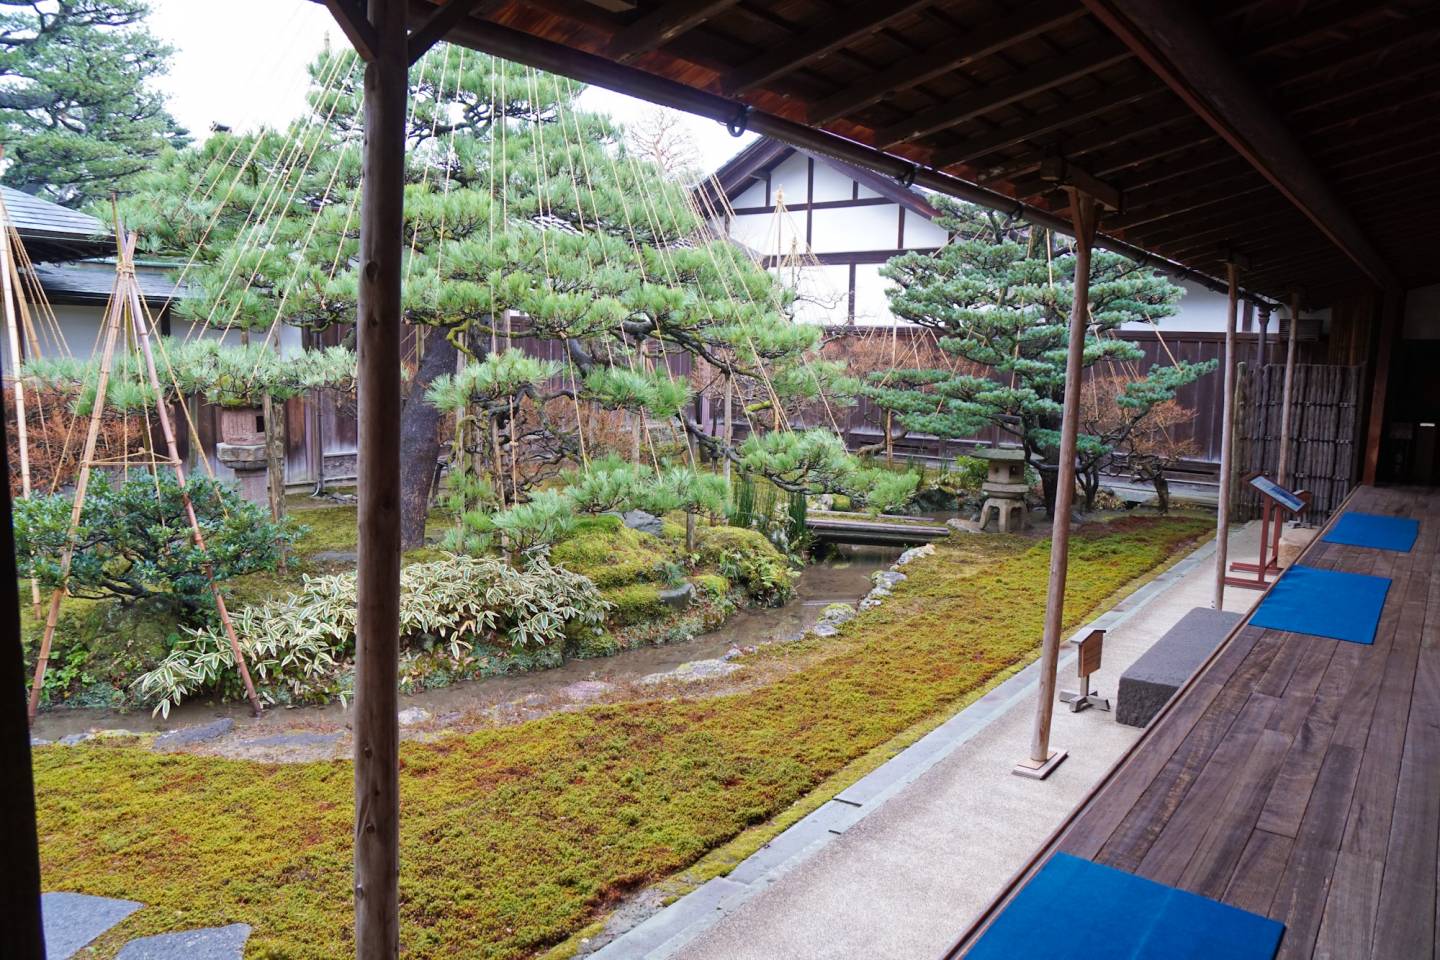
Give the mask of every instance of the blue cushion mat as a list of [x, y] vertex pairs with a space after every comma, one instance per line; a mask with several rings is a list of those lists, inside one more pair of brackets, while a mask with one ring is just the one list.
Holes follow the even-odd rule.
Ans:
[[1213, 900], [1067, 854], [1057, 853], [1016, 895], [967, 954], [967, 960], [1255, 960], [1274, 960], [1284, 929], [1284, 924]]
[[1419, 522], [1413, 518], [1379, 515], [1347, 510], [1336, 522], [1323, 538], [1324, 542], [1404, 552], [1410, 552], [1418, 538]]
[[1254, 626], [1313, 635], [1363, 644], [1372, 644], [1391, 582], [1389, 578], [1319, 569], [1300, 565], [1294, 565], [1285, 571], [1252, 615], [1249, 623]]

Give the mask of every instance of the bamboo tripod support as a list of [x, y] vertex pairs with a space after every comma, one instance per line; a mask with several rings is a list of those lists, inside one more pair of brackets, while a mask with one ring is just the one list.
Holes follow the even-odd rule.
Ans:
[[[164, 462], [174, 470], [195, 545], [203, 554], [208, 551], [190, 496], [185, 489], [186, 477], [151, 347], [149, 329], [132, 262], [137, 237], [125, 233], [122, 226], [118, 231], [120, 239], [115, 281], [106, 313], [100, 368], [74, 496], [66, 542], [60, 558], [60, 582], [51, 596], [28, 704], [28, 715], [32, 724], [37, 713], [61, 604], [65, 595], [104, 411], [116, 346], [128, 314], [131, 328], [145, 364], [147, 377], [154, 392], [156, 410], [166, 444], [167, 460], [152, 459], [152, 467]], [[213, 569], [207, 561], [205, 570], [219, 615], [254, 714], [258, 716], [262, 709], [222, 594], [213, 576]]]
[[[20, 371], [24, 360], [20, 336], [21, 319], [29, 320], [21, 299], [22, 294], [14, 264], [14, 253], [11, 246], [10, 220], [8, 210], [0, 199], [0, 246], [0, 294], [4, 300], [4, 314], [10, 361], [18, 446], [18, 456], [22, 485], [22, 498], [28, 500], [32, 495], [32, 481], [29, 454], [28, 418], [23, 381]], [[41, 598], [37, 579], [32, 576], [30, 582], [32, 605], [35, 617], [40, 618]]]

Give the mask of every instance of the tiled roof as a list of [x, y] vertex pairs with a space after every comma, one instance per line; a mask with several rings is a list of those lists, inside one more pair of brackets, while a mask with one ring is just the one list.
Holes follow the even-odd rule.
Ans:
[[[109, 261], [84, 261], [64, 264], [37, 264], [34, 271], [48, 299], [55, 303], [105, 303], [108, 299], [114, 282], [115, 272], [114, 263]], [[186, 296], [184, 287], [177, 292], [178, 268], [169, 266], [165, 267], [138, 265], [135, 271], [143, 297], [153, 305], [161, 305], [172, 298]]]
[[113, 235], [107, 226], [96, 218], [80, 211], [70, 209], [6, 186], [0, 186], [0, 196], [31, 258], [36, 261], [66, 260], [105, 254], [114, 250]]

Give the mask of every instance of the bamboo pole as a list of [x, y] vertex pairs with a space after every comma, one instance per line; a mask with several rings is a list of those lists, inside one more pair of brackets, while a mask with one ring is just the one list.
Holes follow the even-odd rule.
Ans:
[[[28, 419], [22, 372], [24, 359], [20, 343], [19, 318], [17, 314], [21, 292], [14, 280], [16, 273], [14, 268], [9, 227], [8, 209], [0, 223], [0, 294], [4, 299], [4, 313], [11, 364], [12, 386], [17, 427], [18, 456], [22, 487], [22, 499], [29, 500], [32, 495], [32, 480], [29, 455]], [[32, 610], [36, 621], [41, 617], [42, 603], [37, 577], [31, 576], [30, 581]]]
[[120, 275], [117, 271], [105, 317], [101, 361], [85, 443], [83, 447], [65, 545], [61, 553], [59, 569], [59, 583], [51, 595], [31, 686], [27, 714], [32, 725], [37, 714], [60, 608], [71, 568], [85, 496], [89, 481], [109, 383], [116, 340], [120, 329], [123, 304], [119, 294]]
[[1056, 677], [1065, 598], [1071, 518], [1075, 489], [1075, 470], [1084, 341], [1089, 319], [1089, 284], [1092, 247], [1099, 218], [1098, 204], [1091, 196], [1068, 186], [1076, 245], [1075, 281], [1068, 341], [1056, 497], [1052, 530], [1051, 557], [1041, 658], [1041, 672], [1034, 728], [1029, 756], [1014, 767], [1015, 774], [1043, 780], [1066, 757], [1066, 751], [1051, 749], [1050, 736], [1056, 692]]
[[1218, 489], [1217, 528], [1215, 558], [1215, 585], [1212, 605], [1215, 610], [1223, 609], [1226, 573], [1228, 565], [1228, 539], [1230, 526], [1231, 484], [1233, 469], [1233, 408], [1236, 374], [1235, 339], [1237, 318], [1239, 266], [1232, 260], [1226, 263], [1228, 286], [1228, 302], [1227, 323], [1224, 344], [1224, 371], [1222, 391], [1222, 427], [1220, 471]]
[[133, 331], [145, 363], [147, 376], [155, 396], [157, 415], [160, 423], [168, 457], [180, 488], [182, 501], [196, 548], [207, 557], [204, 568], [212, 595], [228, 641], [232, 656], [243, 683], [254, 716], [260, 716], [262, 707], [242, 651], [221, 590], [213, 575], [213, 567], [208, 558], [208, 551], [191, 498], [185, 487], [186, 477], [162, 384], [159, 378], [131, 260], [127, 256], [117, 267], [117, 281], [126, 288]]
[[368, 0], [367, 23], [358, 33], [362, 45], [370, 43], [364, 77], [365, 130], [357, 308], [358, 382], [358, 485], [357, 660], [354, 709], [355, 848], [354, 853], [355, 945], [357, 960], [395, 960], [399, 951], [398, 892], [399, 857], [398, 676], [402, 490], [398, 440], [401, 426], [401, 316], [406, 104], [408, 97], [408, 50], [405, 0]]
[[1277, 473], [1277, 482], [1283, 487], [1289, 479], [1289, 466], [1291, 442], [1291, 408], [1293, 400], [1293, 386], [1295, 362], [1297, 346], [1297, 332], [1300, 310], [1300, 295], [1297, 290], [1290, 295], [1290, 322], [1287, 339], [1286, 361], [1282, 391], [1279, 463]]

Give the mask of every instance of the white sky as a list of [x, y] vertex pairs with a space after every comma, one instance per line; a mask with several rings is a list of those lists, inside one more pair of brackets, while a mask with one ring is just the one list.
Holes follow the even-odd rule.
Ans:
[[[151, 30], [176, 48], [170, 72], [157, 83], [169, 99], [171, 111], [197, 138], [203, 138], [215, 121], [239, 130], [260, 125], [280, 126], [303, 111], [308, 77], [305, 67], [323, 47], [327, 37], [336, 45], [346, 42], [324, 7], [308, 0], [249, 0], [239, 5], [212, 0], [152, 0]], [[752, 135], [733, 139], [720, 123], [687, 115], [682, 116], [709, 172], [753, 139]], [[589, 109], [609, 113], [623, 123], [652, 108], [648, 103], [606, 90], [591, 87], [580, 100]]]

